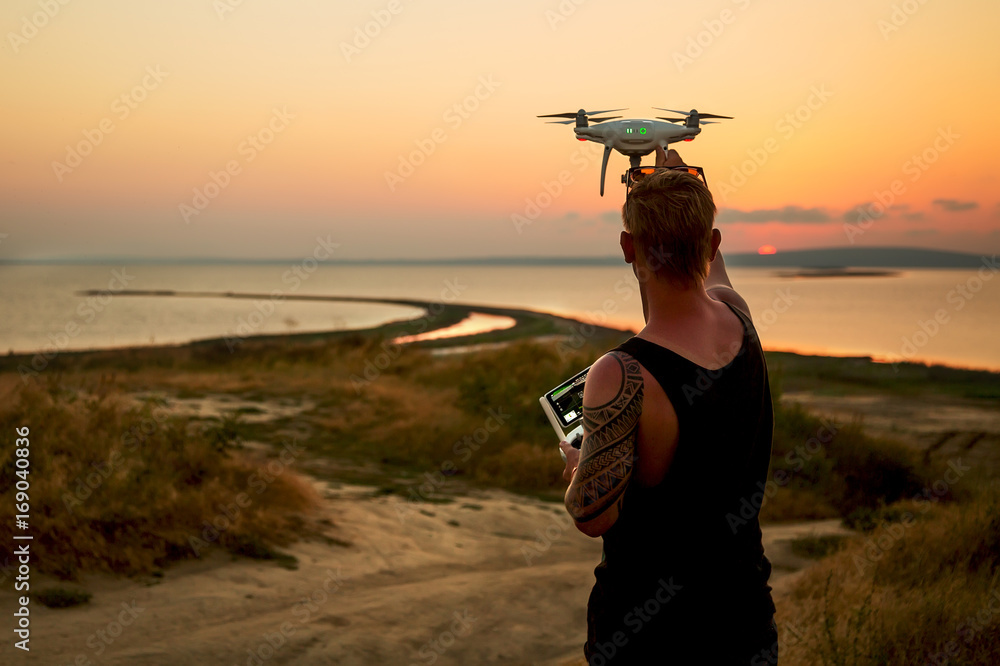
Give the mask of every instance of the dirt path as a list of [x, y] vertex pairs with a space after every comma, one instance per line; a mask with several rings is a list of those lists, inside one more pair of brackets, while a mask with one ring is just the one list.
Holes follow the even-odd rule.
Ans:
[[[288, 550], [299, 559], [298, 570], [288, 570], [268, 562], [233, 560], [222, 554], [171, 568], [162, 581], [128, 581], [96, 576], [83, 582], [95, 597], [85, 606], [58, 611], [32, 605], [32, 652], [7, 660], [12, 651], [4, 649], [4, 663], [73, 664], [224, 664], [228, 665], [315, 664], [545, 664], [555, 666], [578, 663], [585, 634], [585, 607], [601, 545], [572, 528], [561, 506], [496, 491], [479, 493], [447, 504], [412, 504], [397, 496], [375, 497], [370, 487], [342, 486], [327, 490], [323, 508], [338, 525], [329, 533], [351, 546], [303, 541]], [[765, 546], [774, 563], [773, 585], [779, 591], [797, 568], [808, 563], [792, 555], [787, 542], [807, 533], [838, 533], [837, 520], [766, 528]], [[10, 589], [0, 594], [4, 609], [14, 607]]]

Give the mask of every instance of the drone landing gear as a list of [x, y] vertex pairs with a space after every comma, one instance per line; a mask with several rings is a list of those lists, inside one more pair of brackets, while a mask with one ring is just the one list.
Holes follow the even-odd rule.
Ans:
[[[604, 189], [606, 172], [608, 161], [612, 148], [610, 145], [605, 145], [602, 162], [601, 179], [600, 195], [604, 196]], [[632, 168], [640, 166], [641, 160], [641, 156], [637, 155], [630, 155], [629, 157], [631, 169]]]
[[600, 197], [604, 195], [605, 176], [609, 157], [612, 149], [612, 145], [605, 145], [603, 155], [601, 174], [600, 193]]
[[[612, 146], [606, 145], [604, 150], [602, 163], [600, 195], [604, 196], [604, 189], [606, 172], [608, 160], [612, 149]], [[634, 168], [640, 166], [641, 160], [641, 156], [635, 155], [629, 155], [630, 163], [630, 167]]]

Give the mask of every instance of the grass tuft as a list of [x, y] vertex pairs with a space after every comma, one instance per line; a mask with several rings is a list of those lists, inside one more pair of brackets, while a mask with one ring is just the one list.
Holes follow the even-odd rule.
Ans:
[[43, 589], [35, 593], [34, 597], [45, 606], [51, 608], [66, 608], [84, 604], [88, 602], [92, 598], [92, 594], [84, 591], [59, 587]]

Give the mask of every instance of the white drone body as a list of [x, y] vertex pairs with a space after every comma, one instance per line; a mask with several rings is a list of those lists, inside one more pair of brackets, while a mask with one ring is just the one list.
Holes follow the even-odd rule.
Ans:
[[697, 112], [693, 108], [689, 113], [668, 109], [659, 109], [687, 115], [683, 118], [631, 119], [610, 121], [621, 116], [594, 118], [588, 116], [624, 110], [620, 109], [591, 112], [581, 109], [574, 113], [551, 114], [537, 117], [550, 117], [569, 118], [569, 120], [549, 121], [559, 124], [576, 124], [574, 130], [578, 140], [587, 140], [602, 144], [604, 148], [600, 192], [603, 197], [606, 171], [609, 156], [612, 148], [629, 157], [631, 166], [639, 166], [642, 157], [653, 152], [658, 146], [666, 150], [670, 143], [692, 140], [701, 133], [700, 124], [713, 124], [701, 118], [720, 118], [731, 119], [731, 117]]
[[691, 128], [664, 121], [644, 119], [616, 120], [603, 124], [575, 128], [576, 137], [602, 144], [630, 157], [634, 155], [640, 157], [650, 154], [658, 146], [666, 149], [670, 143], [693, 140], [702, 130], [697, 127]]

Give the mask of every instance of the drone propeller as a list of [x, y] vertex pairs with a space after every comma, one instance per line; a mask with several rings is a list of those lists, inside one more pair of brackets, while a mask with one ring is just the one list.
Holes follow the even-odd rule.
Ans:
[[667, 111], [674, 113], [684, 114], [686, 118], [670, 118], [662, 117], [658, 118], [672, 122], [684, 122], [687, 127], [696, 128], [701, 124], [714, 124], [714, 121], [704, 121], [703, 118], [733, 119], [732, 117], [707, 113], [699, 113], [695, 108], [688, 112], [672, 109], [653, 107], [658, 110]]
[[580, 115], [589, 116], [593, 116], [618, 111], [622, 111], [627, 109], [618, 109], [595, 111], [586, 111], [581, 108], [578, 112], [573, 112], [542, 115], [536, 116], [540, 118], [553, 117], [575, 119]]
[[576, 113], [571, 112], [554, 114], [539, 115], [538, 118], [566, 118], [572, 120], [566, 121], [549, 121], [561, 124], [570, 124], [574, 122], [577, 128], [585, 128], [589, 126], [588, 120], [595, 122], [600, 122], [611, 119], [613, 117], [597, 118], [589, 119], [588, 116], [596, 116], [602, 114], [625, 110], [626, 109], [616, 109], [596, 111], [587, 111], [583, 109], [579, 109]]
[[732, 117], [713, 114], [705, 113], [700, 113], [695, 109], [688, 111], [684, 111], [657, 107], [653, 107], [658, 110], [669, 111], [669, 112], [682, 114], [686, 116], [697, 116], [701, 118], [712, 118], [733, 119]]
[[[610, 116], [612, 117], [594, 118], [588, 118], [589, 122], [597, 123], [617, 118], [621, 118], [623, 116]], [[561, 124], [568, 125], [577, 122], [575, 119], [573, 120], [547, 121], [547, 124]]]

